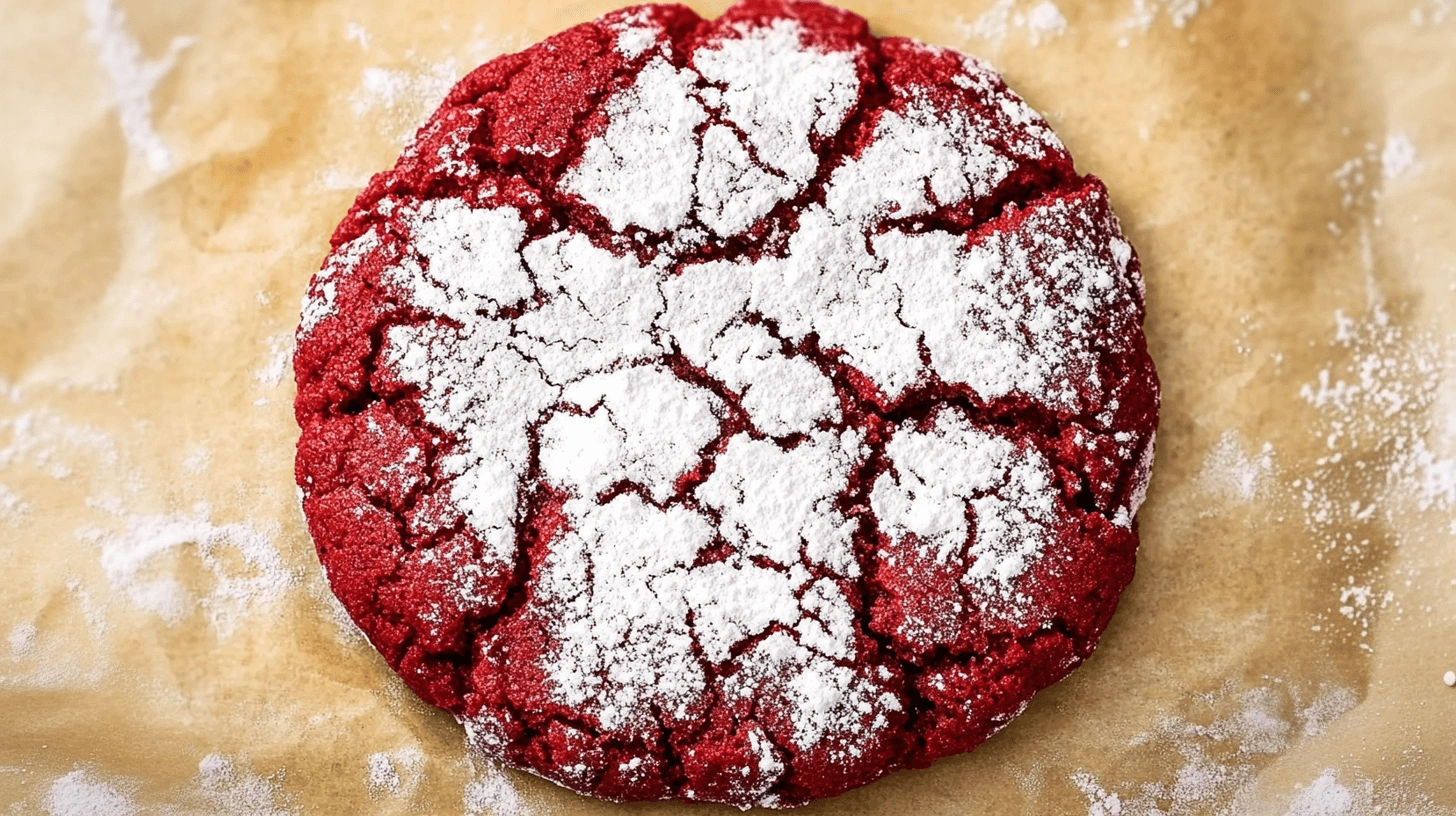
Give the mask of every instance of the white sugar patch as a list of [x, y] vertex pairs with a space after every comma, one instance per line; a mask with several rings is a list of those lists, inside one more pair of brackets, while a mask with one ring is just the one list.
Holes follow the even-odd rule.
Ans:
[[[1201, 10], [1212, 5], [1212, 0], [1132, 0], [1131, 14], [1122, 21], [1122, 29], [1146, 33], [1160, 17], [1164, 17], [1176, 29], [1185, 29]], [[1130, 43], [1129, 37], [1124, 36], [1118, 40], [1119, 47], [1127, 47]]]
[[1070, 779], [1086, 798], [1088, 807], [1087, 816], [1123, 816], [1123, 811], [1121, 799], [1116, 793], [1109, 793], [1102, 788], [1091, 774], [1084, 772], [1076, 772], [1071, 775]]
[[267, 361], [262, 368], [255, 372], [255, 379], [261, 384], [270, 388], [276, 388], [281, 382], [291, 360], [293, 342], [293, 338], [290, 334], [274, 335], [268, 339], [269, 356]]
[[677, 70], [663, 58], [655, 58], [642, 69], [632, 87], [610, 99], [605, 110], [610, 120], [606, 132], [588, 141], [580, 161], [562, 180], [560, 189], [577, 195], [597, 209], [618, 232], [631, 225], [662, 233], [682, 225], [693, 203], [693, 181], [700, 152], [694, 130], [707, 116], [693, 90], [696, 77], [689, 69]]
[[1416, 147], [1408, 135], [1404, 133], [1395, 133], [1387, 136], [1380, 157], [1383, 178], [1387, 183], [1410, 173], [1417, 173], [1422, 169], [1417, 157]]
[[422, 779], [426, 756], [419, 748], [407, 747], [394, 750], [372, 753], [367, 760], [366, 783], [372, 795], [379, 796], [384, 795], [410, 797], [416, 792]]
[[1337, 781], [1335, 769], [1326, 769], [1321, 775], [1298, 792], [1290, 804], [1287, 816], [1344, 816], [1355, 813], [1356, 799], [1354, 792]]
[[838, 422], [841, 410], [831, 382], [808, 359], [787, 357], [765, 327], [745, 323], [740, 319], [748, 301], [749, 278], [733, 264], [718, 263], [693, 266], [663, 282], [662, 289], [667, 299], [667, 310], [660, 321], [677, 348], [691, 361], [741, 395], [743, 407], [758, 430], [773, 436], [811, 432], [821, 420]]
[[131, 816], [141, 811], [134, 799], [134, 793], [137, 786], [132, 780], [120, 783], [100, 780], [84, 769], [78, 768], [52, 782], [46, 797], [45, 804], [46, 812], [52, 816]]
[[494, 764], [472, 762], [472, 778], [465, 788], [463, 802], [466, 816], [527, 816], [531, 812], [521, 794], [504, 771]]
[[207, 803], [211, 812], [221, 816], [288, 816], [299, 811], [289, 803], [281, 788], [282, 770], [266, 778], [244, 769], [240, 769], [235, 761], [221, 754], [214, 753], [206, 756], [199, 763], [195, 784], [201, 799]]
[[10, 467], [20, 464], [28, 465], [57, 480], [66, 480], [73, 474], [73, 464], [78, 456], [107, 467], [113, 467], [119, 462], [115, 440], [110, 436], [89, 426], [74, 424], [51, 408], [41, 408], [0, 420], [0, 467]]
[[615, 44], [617, 51], [628, 60], [636, 59], [658, 42], [663, 32], [653, 20], [651, 14], [644, 10], [638, 10], [633, 12], [621, 15], [612, 27], [617, 33]]
[[347, 40], [355, 42], [363, 49], [369, 49], [370, 36], [367, 30], [360, 24], [351, 22], [346, 25], [345, 36]]
[[154, 127], [152, 94], [161, 79], [172, 69], [180, 52], [196, 42], [193, 37], [175, 37], [170, 41], [166, 54], [159, 60], [151, 61], [144, 59], [138, 42], [127, 32], [125, 14], [114, 5], [113, 0], [85, 0], [85, 11], [90, 24], [88, 39], [97, 52], [98, 58], [111, 83], [123, 135], [132, 151], [142, 157], [153, 172], [160, 173], [170, 168], [173, 161], [172, 154]]
[[848, 429], [841, 434], [817, 430], [803, 443], [788, 451], [771, 442], [754, 440], [746, 434], [735, 435], [718, 459], [713, 475], [695, 490], [699, 500], [719, 511], [723, 524], [720, 532], [746, 556], [761, 556], [786, 567], [798, 564], [803, 556], [846, 577], [856, 577], [860, 571], [850, 543], [855, 524], [834, 507], [834, 499], [846, 488], [852, 467], [866, 455], [859, 433]]
[[[82, 530], [80, 535], [100, 547], [100, 564], [114, 590], [124, 593], [132, 602], [173, 624], [194, 610], [203, 610], [221, 636], [231, 634], [240, 618], [253, 609], [276, 601], [295, 580], [295, 575], [285, 565], [268, 532], [243, 523], [212, 524], [207, 506], [198, 504], [190, 516], [135, 516], [126, 519], [126, 530], [118, 534], [99, 529]], [[201, 597], [194, 597], [178, 578], [157, 567], [164, 555], [190, 547], [214, 578], [213, 590]]]
[[[655, 710], [676, 721], [688, 716], [688, 706], [706, 690], [703, 670], [689, 647], [692, 635], [687, 624], [687, 605], [683, 595], [690, 579], [689, 570], [700, 550], [710, 542], [713, 530], [705, 517], [680, 507], [660, 511], [628, 493], [600, 506], [591, 500], [573, 500], [566, 505], [573, 529], [554, 543], [540, 569], [536, 595], [562, 644], [545, 666], [561, 702], [574, 707], [584, 706], [596, 714], [604, 733], [645, 734], [655, 728]], [[612, 683], [603, 683], [609, 670]]]
[[[1036, 560], [1045, 542], [1051, 538], [1050, 527], [1057, 514], [1056, 492], [1050, 466], [1035, 448], [1020, 449], [1007, 439], [974, 427], [958, 408], [940, 411], [932, 428], [922, 434], [909, 425], [902, 427], [886, 447], [886, 455], [895, 472], [879, 476], [871, 493], [871, 506], [883, 532], [897, 541], [912, 533], [938, 564], [975, 559], [965, 578], [969, 586], [988, 598], [1011, 597], [1015, 580]], [[973, 511], [976, 528], [972, 539], [966, 521], [968, 507]]]
[[342, 271], [352, 272], [364, 258], [380, 246], [378, 233], [372, 230], [357, 237], [338, 249], [313, 277], [301, 305], [301, 316], [297, 336], [299, 340], [308, 337], [320, 322], [336, 313], [337, 281], [334, 277]]
[[15, 625], [7, 637], [7, 641], [12, 659], [18, 659], [27, 656], [33, 649], [38, 628], [32, 623], [27, 622]]
[[29, 506], [18, 494], [4, 484], [0, 484], [0, 519], [14, 521], [27, 513]]
[[1217, 495], [1244, 502], [1250, 502], [1271, 485], [1274, 478], [1273, 446], [1266, 442], [1253, 454], [1247, 453], [1245, 444], [1237, 431], [1229, 430], [1224, 432], [1208, 455], [1198, 477], [1199, 483], [1207, 490]]
[[547, 302], [540, 308], [526, 313], [514, 322], [517, 332], [511, 346], [532, 360], [547, 383], [563, 384], [589, 374], [604, 371], [624, 361], [639, 361], [657, 357], [666, 351], [653, 326], [665, 307], [659, 286], [665, 271], [660, 267], [642, 267], [632, 255], [619, 256], [593, 245], [584, 234], [559, 232], [534, 241], [521, 252]]
[[202, 475], [210, 469], [212, 461], [211, 452], [205, 447], [199, 445], [192, 448], [183, 459], [181, 465], [183, 472], [188, 475]]
[[518, 253], [527, 228], [515, 208], [471, 208], [459, 199], [427, 200], [406, 217], [415, 255], [405, 258], [388, 278], [406, 289], [414, 305], [464, 322], [480, 311], [493, 311], [516, 303], [531, 294], [533, 287]]
[[1447, 515], [1456, 496], [1456, 464], [1449, 455], [1451, 437], [1434, 422], [1443, 406], [1442, 380], [1449, 368], [1452, 349], [1424, 333], [1402, 325], [1379, 306], [1357, 319], [1336, 311], [1330, 363], [1299, 389], [1299, 396], [1317, 411], [1311, 431], [1324, 447], [1304, 476], [1292, 482], [1318, 561], [1340, 566], [1347, 579], [1331, 587], [1331, 608], [1317, 616], [1314, 629], [1355, 640], [1368, 651], [1371, 627], [1384, 609], [1399, 605], [1388, 576], [1372, 571], [1369, 556], [1376, 545], [1400, 545], [1401, 526], [1391, 523], [1399, 514], [1428, 511]]
[[1023, 31], [1029, 45], [1035, 47], [1046, 41], [1065, 34], [1067, 22], [1060, 9], [1051, 0], [1042, 0], [1033, 4], [1021, 4], [1014, 0], [998, 0], [993, 6], [969, 23], [962, 18], [957, 18], [957, 24], [965, 37], [985, 40], [994, 46], [1002, 45], [1013, 31]]
[[743, 232], [772, 210], [775, 205], [797, 193], [799, 188], [792, 182], [762, 168], [753, 160], [733, 129], [717, 123], [706, 130], [702, 139], [702, 154], [695, 181], [699, 197], [698, 218], [718, 236], [731, 236]]
[[859, 82], [853, 55], [838, 51], [818, 51], [802, 46], [802, 28], [794, 21], [780, 19], [765, 27], [738, 30], [737, 35], [696, 50], [691, 63], [706, 80], [720, 87], [714, 99], [722, 104], [726, 119], [742, 130], [756, 151], [759, 161], [791, 181], [794, 193], [803, 188], [818, 168], [819, 159], [810, 144], [810, 135], [829, 136], [838, 131], [858, 96]]
[[407, 142], [429, 112], [436, 109], [459, 77], [456, 59], [449, 58], [432, 63], [418, 61], [410, 68], [369, 67], [363, 71], [359, 85], [351, 96], [352, 110], [357, 117], [374, 119], [379, 122], [384, 133], [402, 143]]
[[315, 183], [318, 188], [327, 191], [346, 191], [357, 192], [366, 186], [371, 179], [373, 174], [369, 172], [359, 172], [337, 167], [333, 167], [321, 171], [315, 175]]
[[1453, 11], [1456, 11], [1456, 0], [1422, 0], [1411, 9], [1410, 20], [1414, 26], [1440, 26], [1453, 16]]
[[723, 403], [710, 392], [678, 379], [671, 371], [653, 366], [642, 366], [590, 376], [568, 386], [561, 395], [564, 402], [577, 408], [581, 413], [558, 413], [541, 429], [540, 458], [543, 473], [551, 483], [571, 490], [577, 496], [594, 496], [622, 479], [644, 485], [657, 502], [665, 501], [674, 491], [676, 479], [699, 461], [699, 450], [716, 437]]

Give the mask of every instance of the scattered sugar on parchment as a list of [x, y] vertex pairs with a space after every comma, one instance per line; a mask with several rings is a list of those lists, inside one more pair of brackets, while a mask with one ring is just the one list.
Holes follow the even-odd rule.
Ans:
[[1025, 9], [1015, 0], [998, 0], [994, 5], [971, 22], [965, 22], [963, 18], [957, 18], [956, 24], [966, 38], [975, 38], [987, 41], [994, 47], [1002, 45], [1013, 30], [1024, 31], [1029, 44], [1034, 47], [1046, 40], [1061, 36], [1066, 32], [1067, 22], [1060, 10], [1051, 0], [1042, 0]]
[[1329, 725], [1341, 716], [1353, 709], [1359, 701], [1351, 689], [1326, 684], [1312, 702], [1307, 706], [1297, 709], [1297, 717], [1303, 724], [1303, 733], [1309, 737], [1318, 736], [1326, 731]]
[[531, 812], [521, 794], [504, 771], [496, 765], [471, 757], [472, 778], [464, 790], [464, 804], [466, 816], [527, 816]]
[[7, 641], [10, 648], [12, 660], [24, 657], [30, 653], [34, 646], [37, 630], [35, 624], [28, 622], [15, 625], [8, 636]]
[[1322, 774], [1297, 793], [1290, 805], [1288, 816], [1342, 816], [1352, 813], [1356, 803], [1354, 792], [1337, 781], [1335, 769], [1326, 769]]
[[1251, 501], [1271, 483], [1274, 474], [1273, 449], [1271, 443], [1264, 443], [1256, 454], [1250, 456], [1239, 433], [1232, 429], [1224, 432], [1206, 458], [1197, 480], [1205, 489], [1216, 495], [1245, 502]]
[[[1213, 0], [1133, 0], [1130, 15], [1122, 21], [1121, 26], [1125, 30], [1130, 32], [1147, 33], [1162, 12], [1173, 27], [1180, 30], [1185, 29], [1201, 9], [1211, 6]], [[1119, 47], [1128, 47], [1130, 39], [1127, 35], [1118, 40]]]
[[199, 445], [192, 448], [183, 459], [181, 466], [184, 473], [188, 475], [200, 475], [206, 473], [211, 465], [212, 459], [211, 452], [205, 447]]
[[390, 751], [375, 752], [368, 757], [366, 783], [373, 796], [385, 795], [410, 797], [415, 792], [422, 778], [422, 773], [426, 757], [420, 749], [411, 746]]
[[1091, 774], [1084, 772], [1076, 772], [1071, 775], [1071, 780], [1087, 799], [1088, 807], [1088, 816], [1122, 816], [1123, 810], [1120, 798], [1117, 794], [1105, 791]]
[[274, 388], [278, 386], [287, 370], [291, 357], [294, 339], [292, 333], [273, 335], [268, 339], [269, 355], [266, 364], [255, 373], [255, 379], [261, 384], [270, 388]]
[[1334, 339], [1330, 344], [1331, 362], [1300, 388], [1299, 396], [1316, 410], [1317, 421], [1310, 428], [1325, 449], [1291, 485], [1315, 544], [1314, 559], [1344, 567], [1348, 578], [1333, 587], [1332, 608], [1317, 618], [1315, 631], [1325, 631], [1327, 622], [1348, 621], [1343, 630], [1352, 633], [1365, 650], [1369, 650], [1368, 635], [1380, 610], [1401, 608], [1388, 580], [1369, 559], [1378, 546], [1399, 546], [1406, 525], [1394, 523], [1412, 512], [1448, 513], [1456, 497], [1456, 462], [1441, 453], [1453, 442], [1451, 428], [1438, 428], [1434, 420], [1446, 372], [1451, 370], [1452, 349], [1424, 330], [1403, 324], [1388, 313], [1374, 292], [1378, 303], [1358, 319], [1336, 311]]
[[452, 57], [432, 62], [417, 60], [408, 68], [369, 67], [364, 69], [359, 86], [351, 97], [353, 112], [360, 117], [377, 117], [387, 134], [400, 143], [406, 143], [428, 113], [436, 108], [459, 77], [458, 62]]
[[[285, 566], [269, 532], [244, 523], [213, 524], [206, 504], [197, 504], [190, 515], [125, 517], [125, 532], [115, 533], [93, 527], [79, 532], [80, 537], [99, 547], [101, 566], [114, 590], [124, 593], [133, 603], [162, 617], [168, 623], [177, 623], [188, 611], [204, 610], [220, 635], [232, 634], [239, 618], [255, 607], [276, 601], [297, 577]], [[209, 594], [194, 599], [176, 576], [155, 573], [151, 563], [158, 555], [183, 547], [193, 547], [205, 567], [212, 573], [216, 583]], [[238, 559], [228, 559], [225, 549], [234, 551]]]
[[351, 22], [346, 25], [346, 39], [350, 41], [357, 42], [361, 48], [368, 49], [370, 38], [368, 31], [361, 25], [357, 23]]
[[70, 422], [58, 412], [47, 407], [40, 407], [9, 418], [0, 418], [0, 469], [24, 464], [38, 469], [59, 480], [70, 478], [78, 457], [92, 460], [93, 464], [113, 469], [119, 462], [115, 439], [95, 428]]
[[1142, 778], [1110, 782], [1082, 769], [1070, 775], [1069, 780], [1085, 797], [1089, 816], [1192, 816], [1197, 813], [1248, 813], [1257, 792], [1259, 772], [1288, 749], [1323, 732], [1327, 724], [1352, 709], [1357, 701], [1351, 690], [1328, 685], [1320, 687], [1311, 700], [1288, 683], [1276, 682], [1238, 692], [1231, 686], [1197, 698], [1196, 709], [1185, 716], [1163, 716], [1151, 730], [1134, 736], [1129, 745], [1134, 760], [1146, 756], [1148, 768], [1165, 767], [1163, 757], [1180, 756], [1183, 763], [1150, 780]]
[[0, 484], [0, 520], [16, 520], [27, 513], [29, 506], [20, 496], [4, 484]]
[[298, 809], [287, 802], [281, 788], [282, 770], [266, 778], [245, 769], [240, 769], [235, 761], [219, 753], [212, 753], [203, 758], [199, 763], [195, 781], [201, 798], [209, 804], [211, 812], [220, 816], [286, 816], [297, 813]]
[[169, 44], [167, 52], [161, 59], [153, 61], [144, 59], [140, 46], [127, 30], [125, 15], [111, 0], [86, 0], [85, 11], [90, 23], [87, 37], [97, 52], [98, 58], [111, 83], [123, 135], [132, 151], [140, 155], [153, 172], [163, 172], [171, 167], [173, 160], [172, 154], [154, 127], [152, 94], [158, 83], [173, 67], [180, 52], [196, 42], [193, 37], [174, 37]]
[[365, 171], [351, 171], [334, 167], [319, 172], [315, 177], [315, 183], [319, 189], [330, 191], [357, 191], [365, 187], [372, 177], [372, 173]]
[[1387, 183], [1411, 172], [1418, 172], [1421, 168], [1414, 143], [1407, 134], [1398, 132], [1387, 136], [1380, 157], [1383, 176]]
[[1446, 816], [1450, 810], [1435, 803], [1423, 794], [1412, 791], [1407, 781], [1399, 777], [1388, 779], [1370, 779], [1332, 768], [1326, 768], [1312, 781], [1299, 787], [1288, 800], [1287, 816], [1374, 816], [1388, 814], [1403, 816]]
[[95, 777], [86, 769], [78, 768], [52, 782], [45, 802], [46, 812], [52, 816], [130, 816], [141, 811], [132, 797], [137, 784], [129, 781], [119, 783], [104, 781]]

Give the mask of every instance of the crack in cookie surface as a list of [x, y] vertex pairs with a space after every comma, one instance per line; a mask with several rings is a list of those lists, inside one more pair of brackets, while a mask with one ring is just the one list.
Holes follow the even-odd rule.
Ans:
[[674, 796], [739, 804], [795, 805], [975, 746], [1089, 654], [1130, 576], [1157, 412], [1157, 383], [1141, 337], [1141, 274], [1096, 178], [1078, 176], [1052, 131], [985, 66], [953, 52], [869, 35], [861, 19], [816, 3], [748, 0], [711, 23], [680, 7], [646, 6], [617, 13], [480, 68], [458, 86], [391, 172], [375, 177], [336, 234], [336, 249], [309, 287], [298, 336], [299, 479], [312, 532], [336, 594], [413, 689], [462, 718], [478, 749], [587, 793], [622, 801]]

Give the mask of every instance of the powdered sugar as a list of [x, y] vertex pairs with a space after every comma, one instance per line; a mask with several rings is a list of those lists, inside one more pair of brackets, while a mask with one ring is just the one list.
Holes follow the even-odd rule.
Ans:
[[568, 488], [576, 495], [594, 496], [622, 479], [644, 485], [655, 501], [664, 502], [672, 492], [677, 478], [698, 462], [698, 451], [717, 435], [721, 403], [711, 392], [689, 385], [661, 367], [644, 366], [593, 375], [574, 382], [563, 391], [562, 401], [583, 413], [558, 413], [543, 427], [540, 456], [542, 469], [551, 483]]
[[116, 784], [97, 779], [85, 769], [79, 768], [53, 781], [46, 799], [46, 812], [52, 816], [130, 816], [141, 811], [129, 792]]
[[210, 812], [223, 816], [287, 816], [298, 812], [297, 808], [290, 805], [281, 790], [278, 777], [283, 776], [281, 771], [270, 777], [261, 776], [239, 766], [235, 760], [218, 753], [206, 755], [199, 763], [196, 781], [199, 797]]
[[1385, 181], [1389, 182], [1412, 172], [1418, 172], [1421, 168], [1417, 156], [1416, 148], [1410, 137], [1404, 133], [1395, 133], [1387, 136], [1380, 157], [1382, 172]]
[[1003, 44], [1013, 29], [1024, 31], [1028, 43], [1034, 47], [1051, 38], [1060, 36], [1065, 33], [1067, 23], [1059, 8], [1049, 0], [1042, 0], [1029, 7], [1020, 6], [1016, 0], [999, 0], [969, 24], [958, 18], [957, 23], [967, 36], [988, 40], [994, 47]]
[[677, 70], [663, 58], [654, 58], [642, 69], [632, 89], [611, 99], [606, 110], [610, 122], [605, 133], [589, 142], [580, 163], [562, 180], [562, 189], [578, 195], [601, 212], [616, 231], [623, 231], [629, 224], [653, 231], [667, 231], [680, 226], [691, 208], [699, 149], [694, 130], [707, 116], [693, 93], [696, 76], [688, 69]]
[[425, 755], [419, 748], [407, 747], [391, 751], [375, 752], [368, 757], [366, 782], [372, 793], [377, 795], [410, 796], [417, 790], [422, 778]]
[[840, 51], [820, 51], [803, 47], [801, 26], [790, 20], [775, 20], [765, 27], [738, 28], [738, 37], [727, 38], [693, 53], [692, 64], [703, 78], [720, 86], [725, 119], [744, 131], [760, 162], [793, 182], [795, 193], [805, 185], [818, 168], [818, 156], [810, 147], [810, 135], [827, 136], [837, 132], [858, 96], [859, 82], [852, 53]]
[[[200, 605], [220, 634], [231, 634], [239, 617], [255, 606], [275, 602], [296, 577], [285, 567], [268, 534], [244, 523], [212, 524], [206, 505], [198, 505], [191, 516], [136, 516], [127, 520], [127, 531], [118, 535], [95, 529], [81, 533], [100, 547], [100, 564], [113, 587], [125, 593], [138, 606], [162, 617], [167, 623], [175, 623], [191, 609]], [[163, 553], [187, 546], [194, 547], [198, 558], [214, 576], [215, 586], [207, 596], [193, 599], [178, 580], [169, 576], [148, 577], [147, 562]], [[238, 571], [221, 555], [224, 548], [234, 551], [245, 569]]]
[[1272, 445], [1264, 443], [1255, 454], [1248, 453], [1240, 436], [1236, 431], [1231, 430], [1224, 433], [1206, 459], [1199, 480], [1211, 492], [1245, 502], [1251, 501], [1262, 491], [1268, 488], [1274, 476], [1273, 451]]
[[490, 311], [518, 302], [532, 292], [532, 285], [517, 252], [525, 233], [525, 225], [514, 208], [471, 209], [458, 199], [428, 200], [408, 219], [419, 260], [408, 258], [397, 269], [394, 280], [408, 289], [412, 303], [437, 314], [465, 321], [477, 311]]
[[300, 340], [308, 337], [319, 323], [334, 313], [337, 294], [337, 282], [333, 276], [344, 270], [353, 270], [366, 257], [378, 248], [380, 241], [377, 232], [369, 231], [351, 241], [334, 254], [321, 270], [315, 275], [305, 296], [301, 308], [301, 317], [297, 336]]
[[[885, 448], [896, 474], [885, 473], [876, 481], [870, 501], [882, 528], [895, 540], [913, 534], [940, 564], [969, 557], [975, 560], [964, 579], [982, 593], [1004, 595], [1040, 552], [1057, 509], [1052, 488], [1053, 477], [1043, 455], [1030, 448], [1022, 450], [1007, 439], [974, 427], [960, 410], [943, 410], [936, 418], [934, 427], [922, 434], [906, 426]], [[975, 514], [976, 536], [968, 536], [967, 507]], [[975, 542], [964, 550], [968, 539]]]
[[174, 65], [179, 54], [196, 42], [192, 37], [175, 37], [170, 41], [166, 54], [156, 62], [144, 59], [139, 45], [126, 29], [125, 14], [115, 6], [113, 0], [86, 0], [85, 11], [90, 23], [88, 38], [97, 51], [98, 57], [112, 84], [123, 135], [132, 151], [140, 155], [154, 173], [160, 173], [171, 167], [174, 158], [154, 126], [152, 94], [158, 84]]
[[865, 454], [856, 431], [848, 430], [840, 434], [816, 430], [807, 441], [790, 450], [738, 433], [719, 457], [713, 476], [695, 491], [699, 500], [718, 510], [723, 520], [722, 533], [748, 556], [761, 556], [788, 567], [800, 561], [800, 546], [810, 562], [826, 566], [849, 578], [859, 573], [848, 541], [854, 525], [834, 507], [834, 498], [845, 488], [852, 466]]

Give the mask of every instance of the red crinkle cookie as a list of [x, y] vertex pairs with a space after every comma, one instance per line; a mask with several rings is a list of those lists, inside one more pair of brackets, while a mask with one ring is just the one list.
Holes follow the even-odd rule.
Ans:
[[711, 22], [678, 5], [627, 8], [482, 66], [459, 83], [391, 170], [372, 179], [332, 238], [333, 251], [310, 285], [296, 342], [298, 481], [316, 548], [339, 600], [387, 661], [421, 697], [459, 717], [478, 751], [587, 794], [618, 801], [671, 798], [790, 807], [976, 747], [1090, 654], [1134, 571], [1137, 511], [1148, 481], [1158, 409], [1158, 382], [1142, 336], [1143, 292], [1138, 263], [1095, 177], [1081, 175], [1044, 121], [976, 59], [906, 39], [871, 37], [863, 18], [819, 3], [746, 0]]

